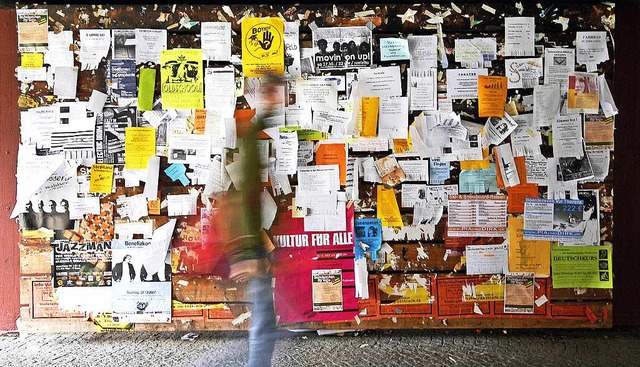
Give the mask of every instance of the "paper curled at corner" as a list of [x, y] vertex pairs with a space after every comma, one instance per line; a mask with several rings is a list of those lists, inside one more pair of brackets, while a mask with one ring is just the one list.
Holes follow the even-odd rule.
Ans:
[[483, 315], [483, 313], [477, 303], [474, 303], [473, 310], [474, 313], [476, 314]]
[[608, 118], [618, 114], [618, 109], [615, 103], [609, 87], [604, 75], [600, 75], [597, 77], [598, 81], [599, 95], [601, 108], [605, 116]]
[[150, 264], [149, 268], [159, 269], [163, 268], [167, 252], [169, 249], [175, 225], [177, 220], [172, 218], [169, 222], [159, 227], [154, 231], [150, 245], [146, 246], [139, 254], [146, 260], [145, 264]]

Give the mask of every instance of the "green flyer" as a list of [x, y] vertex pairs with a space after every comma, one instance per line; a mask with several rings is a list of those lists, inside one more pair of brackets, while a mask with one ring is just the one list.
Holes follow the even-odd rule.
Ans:
[[553, 288], [613, 288], [612, 273], [612, 248], [610, 244], [605, 246], [552, 246], [551, 253], [551, 259]]
[[156, 70], [148, 68], [140, 68], [140, 77], [138, 97], [138, 109], [142, 111], [149, 111], [153, 109], [155, 88], [156, 83]]

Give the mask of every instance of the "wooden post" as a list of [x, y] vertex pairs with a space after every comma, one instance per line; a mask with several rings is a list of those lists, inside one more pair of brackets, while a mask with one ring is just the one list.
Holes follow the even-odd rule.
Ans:
[[0, 267], [3, 271], [0, 280], [0, 330], [16, 330], [15, 322], [19, 315], [19, 277], [19, 235], [17, 223], [9, 217], [15, 203], [16, 191], [16, 182], [17, 152], [20, 139], [17, 102], [19, 93], [15, 76], [15, 68], [18, 63], [16, 21], [16, 14], [14, 9], [0, 9], [0, 61], [0, 114], [0, 216]]

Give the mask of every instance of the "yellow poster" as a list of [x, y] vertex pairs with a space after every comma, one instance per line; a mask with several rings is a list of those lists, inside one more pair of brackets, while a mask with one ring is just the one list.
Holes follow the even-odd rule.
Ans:
[[100, 333], [121, 331], [126, 332], [133, 332], [135, 325], [132, 323], [122, 322], [118, 322], [114, 321], [110, 312], [108, 313], [98, 313], [93, 316], [93, 323], [96, 329], [96, 331]]
[[150, 215], [160, 215], [161, 207], [161, 202], [158, 198], [157, 200], [148, 200], [147, 204], [148, 208], [148, 211]]
[[93, 164], [91, 168], [90, 183], [90, 187], [89, 191], [92, 193], [100, 193], [109, 194], [112, 192], [113, 182], [113, 172], [114, 166], [111, 164]]
[[403, 223], [398, 204], [396, 198], [394, 189], [392, 188], [387, 189], [382, 185], [377, 185], [377, 218], [381, 219], [382, 226], [393, 227], [402, 227]]
[[198, 49], [173, 49], [161, 51], [161, 92], [163, 108], [168, 109], [204, 109], [203, 88], [202, 50]]
[[174, 299], [172, 302], [172, 310], [190, 310], [213, 309], [224, 309], [228, 307], [226, 303], [183, 303], [179, 301]]
[[535, 273], [535, 277], [548, 277], [550, 273], [550, 241], [538, 240], [523, 240], [523, 233], [524, 219], [521, 217], [508, 217], [509, 241], [508, 262], [509, 272], [520, 272]]
[[246, 18], [241, 22], [242, 44], [242, 61], [243, 73], [245, 77], [278, 76], [284, 75], [284, 57], [285, 53], [284, 40], [284, 21], [280, 18]]
[[429, 304], [433, 302], [433, 297], [430, 291], [430, 278], [427, 276], [419, 274], [414, 274], [412, 275], [406, 275], [403, 277], [403, 281], [400, 285], [396, 284], [391, 285], [391, 283], [387, 281], [392, 277], [388, 275], [383, 276], [383, 280], [379, 284], [378, 288], [383, 299], [394, 299], [394, 301], [386, 304], [403, 305]]
[[507, 78], [502, 76], [490, 76], [478, 75], [478, 112], [479, 117], [490, 117], [494, 116], [499, 117], [503, 117], [507, 95]]
[[44, 54], [40, 53], [22, 53], [21, 56], [21, 67], [24, 68], [42, 68], [43, 64]]
[[379, 112], [379, 97], [362, 97], [361, 109], [362, 115], [362, 122], [361, 137], [377, 137], [378, 110]]
[[156, 139], [155, 128], [151, 127], [127, 127], [125, 130], [125, 168], [134, 169], [146, 169], [151, 156], [155, 155], [156, 147], [155, 143]]

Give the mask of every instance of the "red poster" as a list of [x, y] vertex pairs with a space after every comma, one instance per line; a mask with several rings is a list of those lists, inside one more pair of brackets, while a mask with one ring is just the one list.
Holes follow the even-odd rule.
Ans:
[[[436, 301], [437, 303], [437, 316], [442, 318], [453, 317], [480, 317], [483, 315], [490, 315], [490, 306], [491, 302], [463, 302], [463, 289], [467, 289], [471, 287], [481, 286], [490, 278], [486, 276], [480, 277], [461, 276], [463, 277], [436, 277], [437, 291]], [[474, 305], [478, 305], [476, 311], [480, 312], [474, 312]]]
[[[286, 323], [326, 321], [353, 321], [355, 316], [358, 312], [358, 301], [355, 296], [353, 227], [354, 219], [354, 211], [352, 205], [347, 210], [346, 221], [346, 230], [341, 232], [304, 232], [304, 218], [291, 218], [291, 211], [278, 214], [278, 219], [270, 231], [276, 247], [273, 271], [275, 282], [274, 294], [276, 313], [279, 317], [279, 323]], [[342, 311], [331, 311], [323, 312], [313, 311], [312, 269], [342, 269]]]

